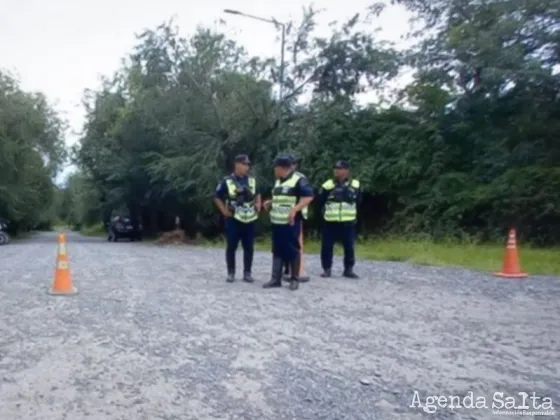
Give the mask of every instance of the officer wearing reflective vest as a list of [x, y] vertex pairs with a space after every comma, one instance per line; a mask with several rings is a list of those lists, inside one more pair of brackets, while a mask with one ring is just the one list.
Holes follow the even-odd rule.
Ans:
[[333, 249], [336, 241], [342, 242], [344, 253], [344, 277], [351, 278], [358, 278], [353, 269], [355, 262], [355, 256], [354, 245], [356, 233], [357, 210], [361, 200], [361, 191], [360, 182], [356, 179], [352, 179], [349, 174], [349, 162], [340, 159], [334, 166], [334, 179], [327, 180], [322, 186], [319, 194], [318, 203], [322, 209], [323, 219], [321, 254], [321, 260], [323, 271], [322, 277], [330, 277], [333, 260]]
[[290, 290], [297, 290], [299, 286], [299, 261], [300, 250], [299, 235], [301, 227], [302, 210], [313, 201], [313, 190], [306, 177], [292, 171], [292, 160], [289, 155], [278, 155], [274, 161], [274, 170], [276, 179], [272, 194], [272, 199], [266, 202], [265, 206], [270, 213], [270, 218], [272, 225], [272, 247], [273, 259], [271, 280], [262, 286], [266, 288], [281, 287], [283, 262], [288, 261], [291, 270], [290, 283]]
[[261, 207], [261, 198], [255, 178], [249, 175], [250, 161], [247, 155], [242, 154], [235, 157], [234, 172], [221, 180], [215, 191], [214, 201], [225, 219], [225, 229], [227, 240], [226, 254], [227, 276], [227, 281], [232, 283], [235, 279], [236, 265], [236, 252], [239, 242], [241, 241], [244, 253], [243, 263], [244, 267], [243, 280], [247, 282], [255, 281], [251, 275], [254, 251], [255, 231], [255, 222], [258, 218]]
[[[291, 170], [298, 176], [305, 177], [301, 172], [297, 171], [299, 165], [302, 159], [294, 154], [290, 154], [289, 156], [292, 162]], [[289, 280], [290, 276], [290, 265], [286, 260], [284, 263], [284, 274]], [[308, 220], [308, 214], [309, 206], [307, 206], [302, 209], [301, 215], [303, 220]], [[300, 275], [299, 280], [300, 284], [301, 283], [309, 281], [309, 277], [301, 276]], [[298, 256], [299, 260], [297, 265], [301, 267], [301, 252]]]

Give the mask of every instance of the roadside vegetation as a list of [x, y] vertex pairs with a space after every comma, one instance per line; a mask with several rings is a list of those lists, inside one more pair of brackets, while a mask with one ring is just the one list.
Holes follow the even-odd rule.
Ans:
[[[142, 221], [147, 236], [173, 230], [177, 215], [186, 234], [219, 244], [223, 225], [210, 198], [219, 179], [231, 171], [232, 158], [238, 153], [248, 153], [255, 164], [253, 170], [266, 191], [273, 185], [272, 158], [280, 151], [294, 151], [303, 158], [301, 169], [317, 187], [329, 177], [334, 160], [346, 158], [367, 192], [360, 213], [358, 256], [365, 258], [443, 265], [459, 265], [489, 271], [499, 268], [509, 226], [517, 227], [524, 269], [536, 273], [558, 273], [560, 236], [560, 73], [560, 20], [553, 0], [518, 2], [507, 0], [485, 1], [399, 0], [417, 19], [411, 49], [403, 50], [379, 40], [373, 29], [384, 8], [376, 4], [345, 22], [338, 22], [326, 38], [315, 34], [316, 11], [310, 8], [288, 25], [284, 96], [278, 100], [280, 64], [277, 56], [253, 57], [221, 32], [200, 27], [183, 39], [172, 21], [144, 31], [116, 74], [107, 75], [101, 88], [85, 92], [86, 120], [81, 140], [69, 152], [63, 148], [64, 123], [41, 95], [23, 92], [14, 79], [3, 73], [0, 83], [0, 167], [0, 215], [13, 221], [14, 232], [65, 224], [88, 235], [103, 235], [102, 224], [117, 212]], [[51, 181], [68, 154], [78, 169], [61, 188]], [[307, 252], [317, 252], [320, 215], [314, 214], [307, 225]], [[389, 89], [403, 72], [415, 71], [413, 79], [407, 86]], [[269, 225], [263, 216], [259, 224], [260, 246], [265, 248]], [[361, 104], [361, 93], [376, 91], [380, 103]]]

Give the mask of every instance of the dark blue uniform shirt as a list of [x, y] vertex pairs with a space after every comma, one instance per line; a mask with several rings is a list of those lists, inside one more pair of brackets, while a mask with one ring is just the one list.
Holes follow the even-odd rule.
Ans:
[[314, 195], [314, 190], [308, 179], [305, 177], [299, 179], [296, 185], [296, 193], [298, 197], [298, 199], [304, 197], [313, 197]]

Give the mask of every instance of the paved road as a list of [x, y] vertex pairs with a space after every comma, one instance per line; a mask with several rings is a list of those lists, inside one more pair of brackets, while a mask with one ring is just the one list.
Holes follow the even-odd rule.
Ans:
[[[163, 247], [150, 244], [106, 242], [69, 233], [68, 248], [73, 278], [80, 294], [70, 297], [53, 297], [46, 293], [52, 281], [56, 251], [56, 234], [40, 234], [31, 239], [0, 248], [0, 419], [13, 420], [94, 420], [311, 419], [477, 419], [508, 418], [492, 416], [491, 410], [438, 408], [431, 416], [418, 408], [410, 408], [416, 390], [423, 404], [427, 395], [486, 397], [490, 407], [493, 392], [516, 393], [523, 390], [555, 399], [556, 418], [560, 418], [560, 278], [537, 277], [521, 281], [501, 280], [485, 274], [456, 269], [420, 267], [399, 263], [360, 263], [356, 269], [365, 277], [357, 281], [336, 278], [325, 280], [316, 277], [298, 291], [261, 289], [261, 283], [268, 279], [270, 255], [256, 254], [256, 284], [224, 283], [223, 251], [191, 247]], [[319, 273], [318, 260], [310, 256], [306, 268], [313, 274]]]

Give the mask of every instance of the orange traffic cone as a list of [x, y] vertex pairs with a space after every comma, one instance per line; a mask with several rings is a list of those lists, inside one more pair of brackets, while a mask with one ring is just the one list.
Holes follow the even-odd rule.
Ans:
[[517, 247], [516, 232], [514, 228], [511, 228], [509, 232], [507, 245], [505, 251], [502, 270], [493, 274], [500, 277], [513, 278], [524, 278], [528, 276], [528, 274], [521, 271], [519, 260]]
[[299, 237], [300, 251], [300, 255], [299, 276], [299, 281], [302, 282], [306, 282], [310, 280], [309, 276], [304, 276], [303, 273], [304, 273], [303, 266], [303, 225], [300, 231]]
[[58, 242], [58, 251], [56, 261], [56, 265], [54, 281], [49, 293], [52, 295], [72, 295], [77, 293], [77, 289], [73, 286], [70, 273], [66, 248], [66, 239], [64, 234], [60, 234]]

